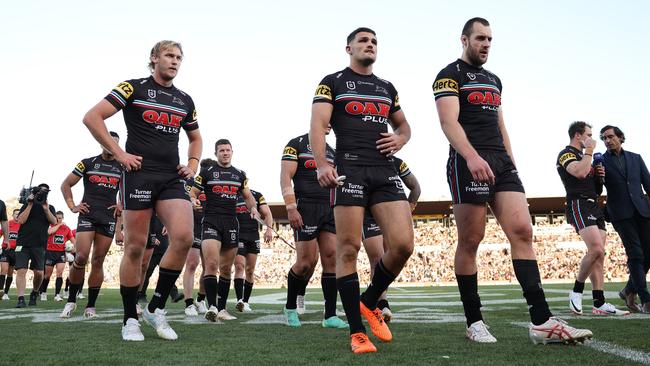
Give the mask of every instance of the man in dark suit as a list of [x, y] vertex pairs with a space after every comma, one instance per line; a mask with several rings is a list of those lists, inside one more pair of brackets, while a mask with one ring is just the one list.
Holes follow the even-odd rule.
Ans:
[[[650, 313], [650, 294], [647, 289], [646, 275], [650, 266], [650, 203], [647, 195], [650, 190], [650, 174], [643, 160], [639, 154], [623, 150], [621, 145], [625, 140], [625, 135], [618, 127], [607, 125], [601, 129], [600, 134], [608, 150], [603, 156], [603, 163], [606, 174], [603, 184], [607, 189], [607, 197], [606, 210], [608, 216], [624, 245], [628, 259], [629, 279], [627, 285], [621, 292], [621, 297], [626, 300], [626, 304], [631, 311], [636, 312]], [[640, 309], [635, 302], [636, 294], [638, 294], [642, 305]]]

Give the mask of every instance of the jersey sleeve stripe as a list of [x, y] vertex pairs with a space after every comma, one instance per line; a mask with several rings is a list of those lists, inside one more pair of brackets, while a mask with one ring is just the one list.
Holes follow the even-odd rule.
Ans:
[[113, 90], [109, 95], [120, 105], [123, 107], [126, 106], [126, 100], [117, 92]]
[[79, 170], [75, 168], [72, 172], [74, 175], [81, 177], [83, 177], [83, 172], [82, 172]]

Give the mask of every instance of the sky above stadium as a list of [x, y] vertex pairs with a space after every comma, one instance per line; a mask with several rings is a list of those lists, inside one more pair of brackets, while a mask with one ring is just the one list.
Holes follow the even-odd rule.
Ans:
[[[55, 191], [50, 201], [58, 208], [66, 209], [58, 187], [79, 160], [100, 153], [100, 149], [82, 123], [83, 114], [123, 80], [148, 76], [148, 52], [156, 41], [169, 38], [182, 43], [186, 57], [174, 84], [194, 97], [204, 144], [203, 157], [213, 156], [213, 143], [219, 138], [230, 138], [234, 151], [233, 164], [247, 172], [251, 187], [262, 192], [270, 202], [280, 202], [279, 171], [282, 150], [288, 140], [308, 131], [312, 96], [321, 77], [347, 67], [349, 60], [344, 50], [347, 33], [362, 25], [375, 29], [379, 43], [375, 74], [394, 83], [413, 133], [411, 141], [398, 155], [407, 162], [422, 184], [422, 200], [450, 199], [444, 171], [449, 147], [440, 128], [431, 86], [438, 71], [461, 55], [460, 33], [465, 20], [477, 15], [490, 20], [494, 39], [487, 67], [503, 80], [503, 108], [516, 162], [529, 197], [564, 195], [563, 187], [554, 167], [557, 154], [568, 142], [567, 127], [575, 119], [592, 123], [596, 131], [607, 123], [619, 125], [629, 137], [624, 147], [650, 159], [646, 139], [650, 130], [644, 110], [649, 104], [642, 87], [638, 92], [633, 85], [648, 85], [646, 23], [650, 3], [641, 1], [474, 1], [452, 2], [416, 1], [256, 1], [234, 2], [204, 1], [114, 1], [108, 2], [70, 1], [22, 1], [4, 5], [0, 17], [0, 30], [3, 36], [3, 87], [0, 92], [4, 116], [2, 126], [3, 164], [0, 196], [4, 201], [16, 196], [35, 168], [35, 183], [48, 182]], [[126, 137], [126, 131], [121, 112], [107, 121], [108, 127]], [[185, 160], [187, 141], [183, 133], [181, 140], [181, 161]], [[82, 195], [81, 184], [74, 191], [77, 203]], [[601, 141], [596, 151], [605, 151]]]

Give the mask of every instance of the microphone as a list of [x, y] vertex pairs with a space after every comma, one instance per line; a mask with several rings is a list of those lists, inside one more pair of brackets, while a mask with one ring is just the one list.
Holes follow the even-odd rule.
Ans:
[[[604, 161], [602, 153], [593, 153], [593, 159], [592, 166], [594, 167], [598, 167], [602, 168], [603, 166], [603, 161]], [[601, 184], [605, 184], [605, 177], [603, 176], [598, 176], [599, 180]]]

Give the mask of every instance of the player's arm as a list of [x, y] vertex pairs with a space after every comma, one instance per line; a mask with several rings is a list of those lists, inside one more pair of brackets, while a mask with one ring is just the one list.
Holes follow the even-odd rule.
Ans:
[[61, 185], [61, 191], [63, 195], [65, 201], [67, 205], [71, 212], [75, 213], [79, 213], [86, 214], [89, 212], [89, 205], [81, 201], [79, 205], [75, 205], [72, 191], [72, 187], [78, 183], [81, 178], [77, 175], [71, 172], [64, 180]]
[[409, 193], [408, 200], [412, 210], [413, 211], [417, 205], [418, 200], [421, 194], [421, 188], [419, 182], [413, 173], [412, 173], [402, 179], [404, 183], [407, 187], [409, 189]]
[[95, 139], [104, 147], [114, 155], [114, 156], [128, 171], [141, 169], [142, 156], [137, 156], [126, 153], [110, 135], [104, 121], [114, 115], [118, 110], [110, 103], [107, 100], [103, 99], [86, 113], [83, 119], [83, 123], [89, 130]]
[[309, 137], [310, 142], [316, 163], [317, 169], [317, 178], [320, 185], [324, 188], [332, 188], [337, 186], [337, 181], [338, 175], [336, 171], [326, 159], [326, 134], [327, 130], [333, 110], [333, 105], [329, 103], [313, 103], [312, 108]]
[[247, 207], [252, 217], [256, 219], [260, 218], [260, 214], [257, 210], [257, 203], [253, 195], [248, 186], [244, 185], [244, 187], [241, 192], [242, 196], [244, 199]]
[[502, 107], [499, 107], [498, 112], [498, 124], [502, 137], [504, 145], [509, 156], [516, 168], [516, 164], [509, 137], [505, 124], [504, 120]]
[[56, 231], [64, 224], [62, 223], [56, 223], [58, 224], [51, 225], [48, 229], [47, 231], [48, 235], [52, 235], [52, 234], [56, 233]]
[[264, 235], [264, 239], [266, 243], [271, 242], [273, 237], [273, 232], [271, 228], [273, 224], [273, 217], [270, 209], [267, 204], [263, 204], [259, 206], [259, 212], [263, 218], [266, 228]]
[[198, 171], [199, 164], [201, 156], [202, 148], [202, 138], [198, 128], [191, 130], [186, 130], [186, 134], [188, 138], [189, 142], [188, 153], [188, 160], [186, 165], [178, 165], [178, 174], [187, 179], [193, 178]]
[[570, 152], [563, 154], [560, 158], [560, 163], [566, 170], [571, 175], [579, 179], [583, 179], [587, 178], [591, 171], [592, 167], [592, 161], [593, 151], [596, 144], [595, 140], [588, 138], [581, 142], [585, 147], [585, 151], [581, 160], [578, 161], [574, 154]]
[[[297, 171], [298, 165], [298, 161], [288, 160], [282, 160], [281, 164], [280, 181], [282, 193], [289, 221], [292, 228], [297, 229], [303, 226], [302, 218], [297, 209], [297, 203], [294, 190], [292, 184], [292, 180]], [[286, 153], [286, 147], [285, 149], [285, 155]]]
[[405, 117], [404, 111], [400, 109], [391, 114], [389, 120], [393, 129], [393, 133], [380, 133], [383, 137], [376, 142], [377, 146], [381, 153], [390, 156], [394, 155], [397, 152], [410, 140], [411, 134], [410, 126]]
[[458, 96], [447, 96], [436, 99], [436, 105], [442, 130], [450, 144], [465, 160], [474, 180], [481, 182], [488, 182], [494, 185], [495, 179], [494, 175], [488, 164], [478, 153], [470, 143], [458, 119], [460, 111], [460, 104]]

